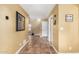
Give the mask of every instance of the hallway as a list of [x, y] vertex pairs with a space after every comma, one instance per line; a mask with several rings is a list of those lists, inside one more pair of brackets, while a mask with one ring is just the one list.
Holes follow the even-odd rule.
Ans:
[[[14, 53], [19, 54], [17, 53], [24, 54], [48, 54], [57, 53], [55, 52], [60, 53], [64, 53], [75, 52], [79, 52], [79, 47], [76, 46], [79, 46], [79, 19], [78, 21], [79, 17], [78, 18], [79, 14], [79, 5], [71, 4], [73, 5], [65, 4], [13, 4], [9, 5], [3, 4], [4, 5], [0, 5], [1, 9], [0, 7], [0, 20], [1, 18], [0, 25], [0, 53]], [[35, 34], [31, 37], [29, 37], [29, 35], [32, 36], [30, 35]]]
[[37, 35], [37, 36], [32, 37], [31, 41], [26, 45], [25, 46], [21, 51], [20, 54], [50, 54], [54, 53], [52, 54], [56, 53], [54, 49], [54, 47], [53, 49], [51, 45], [50, 47], [48, 40], [47, 42], [47, 38], [39, 38], [41, 37]]

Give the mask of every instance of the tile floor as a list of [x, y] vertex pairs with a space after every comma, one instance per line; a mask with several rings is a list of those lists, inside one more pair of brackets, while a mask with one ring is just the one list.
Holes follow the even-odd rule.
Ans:
[[47, 38], [40, 38], [40, 36], [33, 36], [31, 40], [20, 52], [20, 54], [55, 54], [56, 53], [53, 47], [50, 46], [48, 41]]

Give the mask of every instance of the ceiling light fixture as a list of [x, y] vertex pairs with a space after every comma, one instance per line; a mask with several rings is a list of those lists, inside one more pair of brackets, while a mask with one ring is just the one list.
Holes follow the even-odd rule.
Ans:
[[39, 22], [42, 20], [39, 18], [36, 20]]

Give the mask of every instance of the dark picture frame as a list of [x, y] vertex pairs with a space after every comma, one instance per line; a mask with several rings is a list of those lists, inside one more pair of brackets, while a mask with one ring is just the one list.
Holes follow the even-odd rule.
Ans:
[[73, 22], [73, 14], [66, 14], [65, 17], [65, 21], [68, 22]]
[[24, 31], [25, 29], [25, 17], [23, 15], [16, 11], [16, 31]]

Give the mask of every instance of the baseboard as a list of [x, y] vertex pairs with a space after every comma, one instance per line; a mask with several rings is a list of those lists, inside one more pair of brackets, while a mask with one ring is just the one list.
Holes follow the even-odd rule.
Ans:
[[18, 54], [19, 54], [19, 53], [23, 48], [30, 40], [27, 40], [29, 41], [25, 41], [27, 42], [21, 46], [15, 53]]
[[49, 45], [53, 46], [53, 47], [57, 54], [58, 53], [59, 53], [52, 43]]
[[55, 47], [54, 48], [54, 44], [53, 47], [57, 54], [58, 53], [59, 53]]

